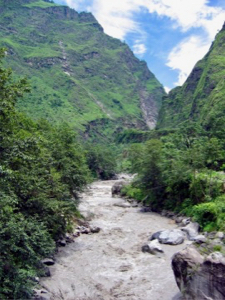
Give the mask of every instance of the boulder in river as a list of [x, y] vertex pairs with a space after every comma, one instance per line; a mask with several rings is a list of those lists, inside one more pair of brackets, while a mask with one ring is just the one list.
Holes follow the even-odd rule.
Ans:
[[43, 272], [42, 277], [51, 277], [51, 273], [49, 267], [45, 266], [43, 269]]
[[116, 206], [124, 208], [129, 208], [133, 206], [129, 203], [127, 202], [118, 202], [120, 203], [116, 203], [112, 206]]
[[34, 294], [33, 300], [50, 300], [50, 296], [47, 290], [46, 290], [42, 288], [43, 289], [35, 289], [33, 290]]
[[193, 240], [195, 243], [199, 244], [206, 243], [207, 239], [207, 238], [202, 234], [195, 236]]
[[223, 240], [224, 238], [225, 237], [223, 232], [217, 232], [215, 237], [219, 239]]
[[180, 244], [184, 242], [184, 237], [185, 239], [184, 233], [179, 229], [174, 229], [170, 230], [165, 230], [157, 232], [152, 235], [151, 240], [156, 239], [158, 239], [160, 243], [165, 244], [176, 245]]
[[200, 227], [198, 223], [196, 222], [191, 222], [186, 226], [181, 228], [182, 231], [186, 232], [189, 239], [190, 240], [194, 240], [194, 239], [199, 233], [199, 229]]
[[191, 218], [183, 218], [181, 222], [181, 225], [184, 226], [188, 225], [191, 221]]
[[152, 212], [152, 211], [151, 207], [145, 206], [141, 208], [140, 211], [141, 212], [145, 212], [143, 213], [148, 212]]
[[154, 240], [153, 240], [149, 243], [142, 246], [142, 252], [147, 252], [153, 254], [162, 253], [164, 252], [159, 243], [157, 239], [156, 239]]
[[159, 239], [159, 237], [162, 232], [163, 231], [157, 231], [159, 232], [155, 232], [155, 233], [151, 235], [150, 240], [151, 241], [157, 239]]
[[51, 258], [44, 258], [46, 259], [42, 259], [41, 262], [45, 265], [50, 266], [55, 264], [55, 261]]
[[90, 228], [91, 233], [99, 233], [101, 229], [100, 228], [100, 227], [95, 226], [91, 225]]
[[112, 186], [111, 190], [112, 194], [112, 196], [119, 195], [121, 194], [121, 191], [123, 187], [127, 184], [125, 181], [118, 181]]
[[62, 240], [58, 240], [57, 244], [62, 247], [65, 247], [66, 245], [66, 240], [64, 239], [60, 239]]
[[225, 258], [221, 253], [217, 252], [210, 254], [205, 260], [203, 257], [194, 247], [189, 247], [175, 254], [172, 259], [172, 266], [177, 284], [182, 293], [184, 294], [185, 300], [191, 300], [195, 299], [208, 300], [210, 299], [217, 300], [225, 299]]

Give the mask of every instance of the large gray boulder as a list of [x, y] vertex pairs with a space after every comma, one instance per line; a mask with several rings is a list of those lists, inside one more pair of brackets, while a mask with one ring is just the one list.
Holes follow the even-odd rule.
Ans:
[[33, 290], [34, 294], [33, 298], [31, 299], [36, 300], [50, 300], [50, 296], [48, 292], [48, 291], [43, 288], [41, 289], [35, 289]]
[[182, 231], [186, 232], [187, 236], [188, 236], [189, 240], [194, 240], [195, 237], [198, 236], [200, 227], [198, 223], [196, 222], [191, 222], [186, 226], [181, 228]]
[[177, 245], [183, 243], [184, 241], [185, 236], [183, 232], [179, 229], [174, 229], [170, 230], [165, 230], [157, 232], [152, 235], [151, 240], [158, 239], [160, 243], [164, 244]]
[[163, 253], [164, 252], [159, 243], [157, 239], [156, 239], [154, 240], [153, 240], [149, 243], [142, 246], [142, 252], [147, 252], [153, 254]]
[[207, 242], [207, 238], [202, 234], [198, 234], [200, 235], [195, 236], [193, 239], [194, 242], [198, 244], [206, 243]]
[[225, 299], [225, 260], [222, 254], [217, 252], [210, 254], [205, 260], [203, 257], [194, 247], [189, 247], [175, 254], [172, 259], [172, 266], [177, 284], [180, 290], [183, 294], [186, 300], [210, 300], [220, 300]]

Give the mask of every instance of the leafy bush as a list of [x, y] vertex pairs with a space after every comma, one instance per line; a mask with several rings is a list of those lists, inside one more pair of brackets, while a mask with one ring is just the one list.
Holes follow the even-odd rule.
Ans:
[[122, 196], [126, 196], [130, 198], [134, 199], [141, 202], [143, 200], [144, 196], [141, 189], [133, 186], [130, 184], [131, 185], [127, 185], [122, 188], [121, 193]]
[[224, 196], [220, 196], [213, 200], [214, 201], [199, 204], [194, 206], [192, 212], [193, 217], [202, 227], [205, 231], [220, 230], [224, 230], [225, 228], [224, 224], [225, 220], [225, 198]]
[[[84, 153], [76, 139], [76, 135], [67, 125], [63, 124], [55, 128], [43, 120], [37, 123], [16, 111], [15, 107], [18, 97], [22, 97], [23, 93], [28, 91], [27, 84], [24, 79], [14, 83], [11, 70], [5, 70], [0, 64], [0, 120], [1, 124], [0, 133], [0, 252], [0, 279], [1, 283], [0, 294], [0, 299], [31, 299], [31, 288], [35, 282], [31, 279], [41, 272], [40, 259], [52, 253], [55, 247], [55, 240], [64, 235], [71, 225], [75, 217], [79, 215], [77, 209], [78, 195], [89, 179], [89, 174]], [[4, 57], [4, 50], [0, 50], [0, 58]]]
[[[144, 199], [156, 210], [168, 209], [177, 212], [181, 212], [194, 217], [201, 225], [204, 229], [211, 230], [224, 228], [225, 213], [223, 196], [224, 190], [225, 174], [219, 170], [223, 165], [225, 154], [222, 146], [223, 142], [217, 138], [209, 136], [192, 123], [185, 128], [180, 128], [176, 131], [160, 137], [152, 139], [143, 144], [139, 144], [131, 145], [130, 150], [128, 151], [131, 164], [131, 170], [138, 173], [137, 177], [139, 181], [138, 188], [140, 189]], [[131, 189], [136, 187], [134, 182]]]
[[96, 145], [88, 145], [86, 146], [87, 150], [87, 160], [88, 166], [91, 171], [94, 178], [97, 178], [105, 180], [110, 179], [114, 177], [116, 173], [116, 159], [113, 150], [110, 149], [110, 146]]

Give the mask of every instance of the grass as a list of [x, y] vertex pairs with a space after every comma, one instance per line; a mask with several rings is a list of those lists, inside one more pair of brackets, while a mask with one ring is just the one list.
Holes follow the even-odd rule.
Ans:
[[[223, 111], [225, 106], [225, 83], [224, 81], [225, 71], [224, 67], [225, 63], [225, 57], [224, 42], [225, 32], [223, 29], [217, 36], [208, 54], [200, 61], [196, 65], [188, 79], [181, 88], [174, 89], [164, 101], [163, 108], [159, 118], [160, 119], [159, 128], [172, 128], [180, 124], [186, 120], [191, 120], [199, 122], [209, 129], [214, 126], [216, 120], [220, 117], [221, 111]], [[213, 114], [213, 122], [211, 117]]]
[[25, 7], [31, 8], [36, 7], [45, 8], [57, 6], [61, 6], [55, 3], [47, 2], [42, 0], [38, 0], [40, 1], [33, 2], [26, 4], [22, 5]]
[[[102, 130], [109, 134], [128, 127], [135, 127], [137, 123], [144, 124], [142, 119], [140, 105], [139, 86], [148, 91], [160, 106], [162, 93], [157, 90], [162, 85], [152, 76], [146, 76], [146, 65], [135, 57], [127, 45], [104, 34], [99, 28], [94, 17], [88, 13], [77, 14], [73, 12], [65, 14], [63, 7], [47, 1], [34, 1], [30, 2], [4, 11], [0, 16], [0, 27], [5, 29], [0, 34], [2, 45], [6, 46], [13, 55], [7, 55], [7, 66], [11, 67], [20, 75], [28, 76], [32, 89], [31, 94], [20, 100], [17, 105], [18, 109], [28, 113], [34, 119], [46, 118], [55, 123], [66, 121], [70, 123], [72, 127], [84, 131], [90, 122], [96, 121], [98, 127], [105, 126]], [[6, 25], [6, 17], [10, 25], [10, 30]], [[109, 120], [108, 125], [101, 120]], [[46, 9], [55, 6], [54, 10]]]

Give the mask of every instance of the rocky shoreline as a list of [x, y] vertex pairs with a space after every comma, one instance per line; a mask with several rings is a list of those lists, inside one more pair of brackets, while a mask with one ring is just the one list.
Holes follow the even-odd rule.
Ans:
[[[172, 258], [172, 267], [177, 284], [185, 300], [193, 299], [210, 300], [208, 299], [218, 300], [225, 299], [225, 234], [222, 232], [200, 232], [200, 227], [197, 222], [193, 222], [191, 218], [178, 214], [178, 215], [171, 211], [162, 210], [159, 214], [170, 219], [177, 225], [177, 229], [159, 231], [152, 234], [149, 240], [151, 240], [142, 246], [142, 251], [155, 255], [159, 255], [163, 253], [163, 251], [160, 244], [176, 245], [181, 244], [187, 239], [189, 242], [185, 249], [175, 254]], [[116, 182], [112, 189], [112, 195], [119, 195], [122, 197], [121, 191], [126, 183], [125, 181]], [[151, 207], [147, 206], [141, 206], [141, 212], [152, 212]], [[137, 204], [135, 200], [125, 198], [131, 206]]]
[[[169, 249], [162, 245], [169, 245], [166, 247], [177, 247], [184, 244], [185, 249], [179, 248], [181, 250], [172, 255], [172, 267], [174, 274], [177, 285], [186, 299], [210, 299], [219, 300], [224, 299], [224, 282], [220, 278], [224, 272], [224, 257], [222, 253], [224, 250], [224, 235], [222, 232], [206, 233], [200, 233], [198, 224], [194, 222], [189, 218], [175, 214], [169, 211], [162, 211], [161, 215], [171, 220], [170, 223], [174, 223], [175, 228], [160, 230], [150, 233], [147, 241], [140, 246], [139, 251], [146, 255], [147, 260], [148, 255], [157, 257], [163, 260], [168, 254]], [[91, 237], [93, 233], [100, 233], [105, 230], [104, 226], [100, 228], [99, 226], [93, 225], [91, 220], [93, 217], [88, 210], [84, 215], [87, 220], [80, 220], [73, 233], [58, 241], [58, 247], [62, 249], [77, 240], [78, 244], [82, 235], [87, 235]], [[151, 208], [142, 206], [131, 199], [123, 199], [119, 197], [115, 199], [115, 203], [110, 204], [117, 209], [124, 209], [128, 214], [130, 210], [135, 209], [147, 217]], [[41, 283], [40, 288], [35, 290], [35, 300], [41, 300], [64, 299], [63, 296], [58, 295], [58, 298], [53, 298], [55, 297], [45, 284]], [[51, 276], [51, 268], [55, 263], [55, 258], [49, 258], [42, 262], [46, 268], [46, 276]], [[112, 186], [111, 192], [114, 197], [119, 196], [119, 192], [113, 193], [114, 187]], [[130, 268], [121, 267], [126, 273]], [[98, 299], [86, 297], [81, 300], [94, 299]], [[108, 297], [100, 299], [115, 299]], [[181, 295], [174, 299], [181, 299]], [[136, 299], [127, 297], [122, 299]], [[119, 181], [115, 181], [117, 186]], [[65, 298], [66, 299], [74, 299], [72, 298]]]

